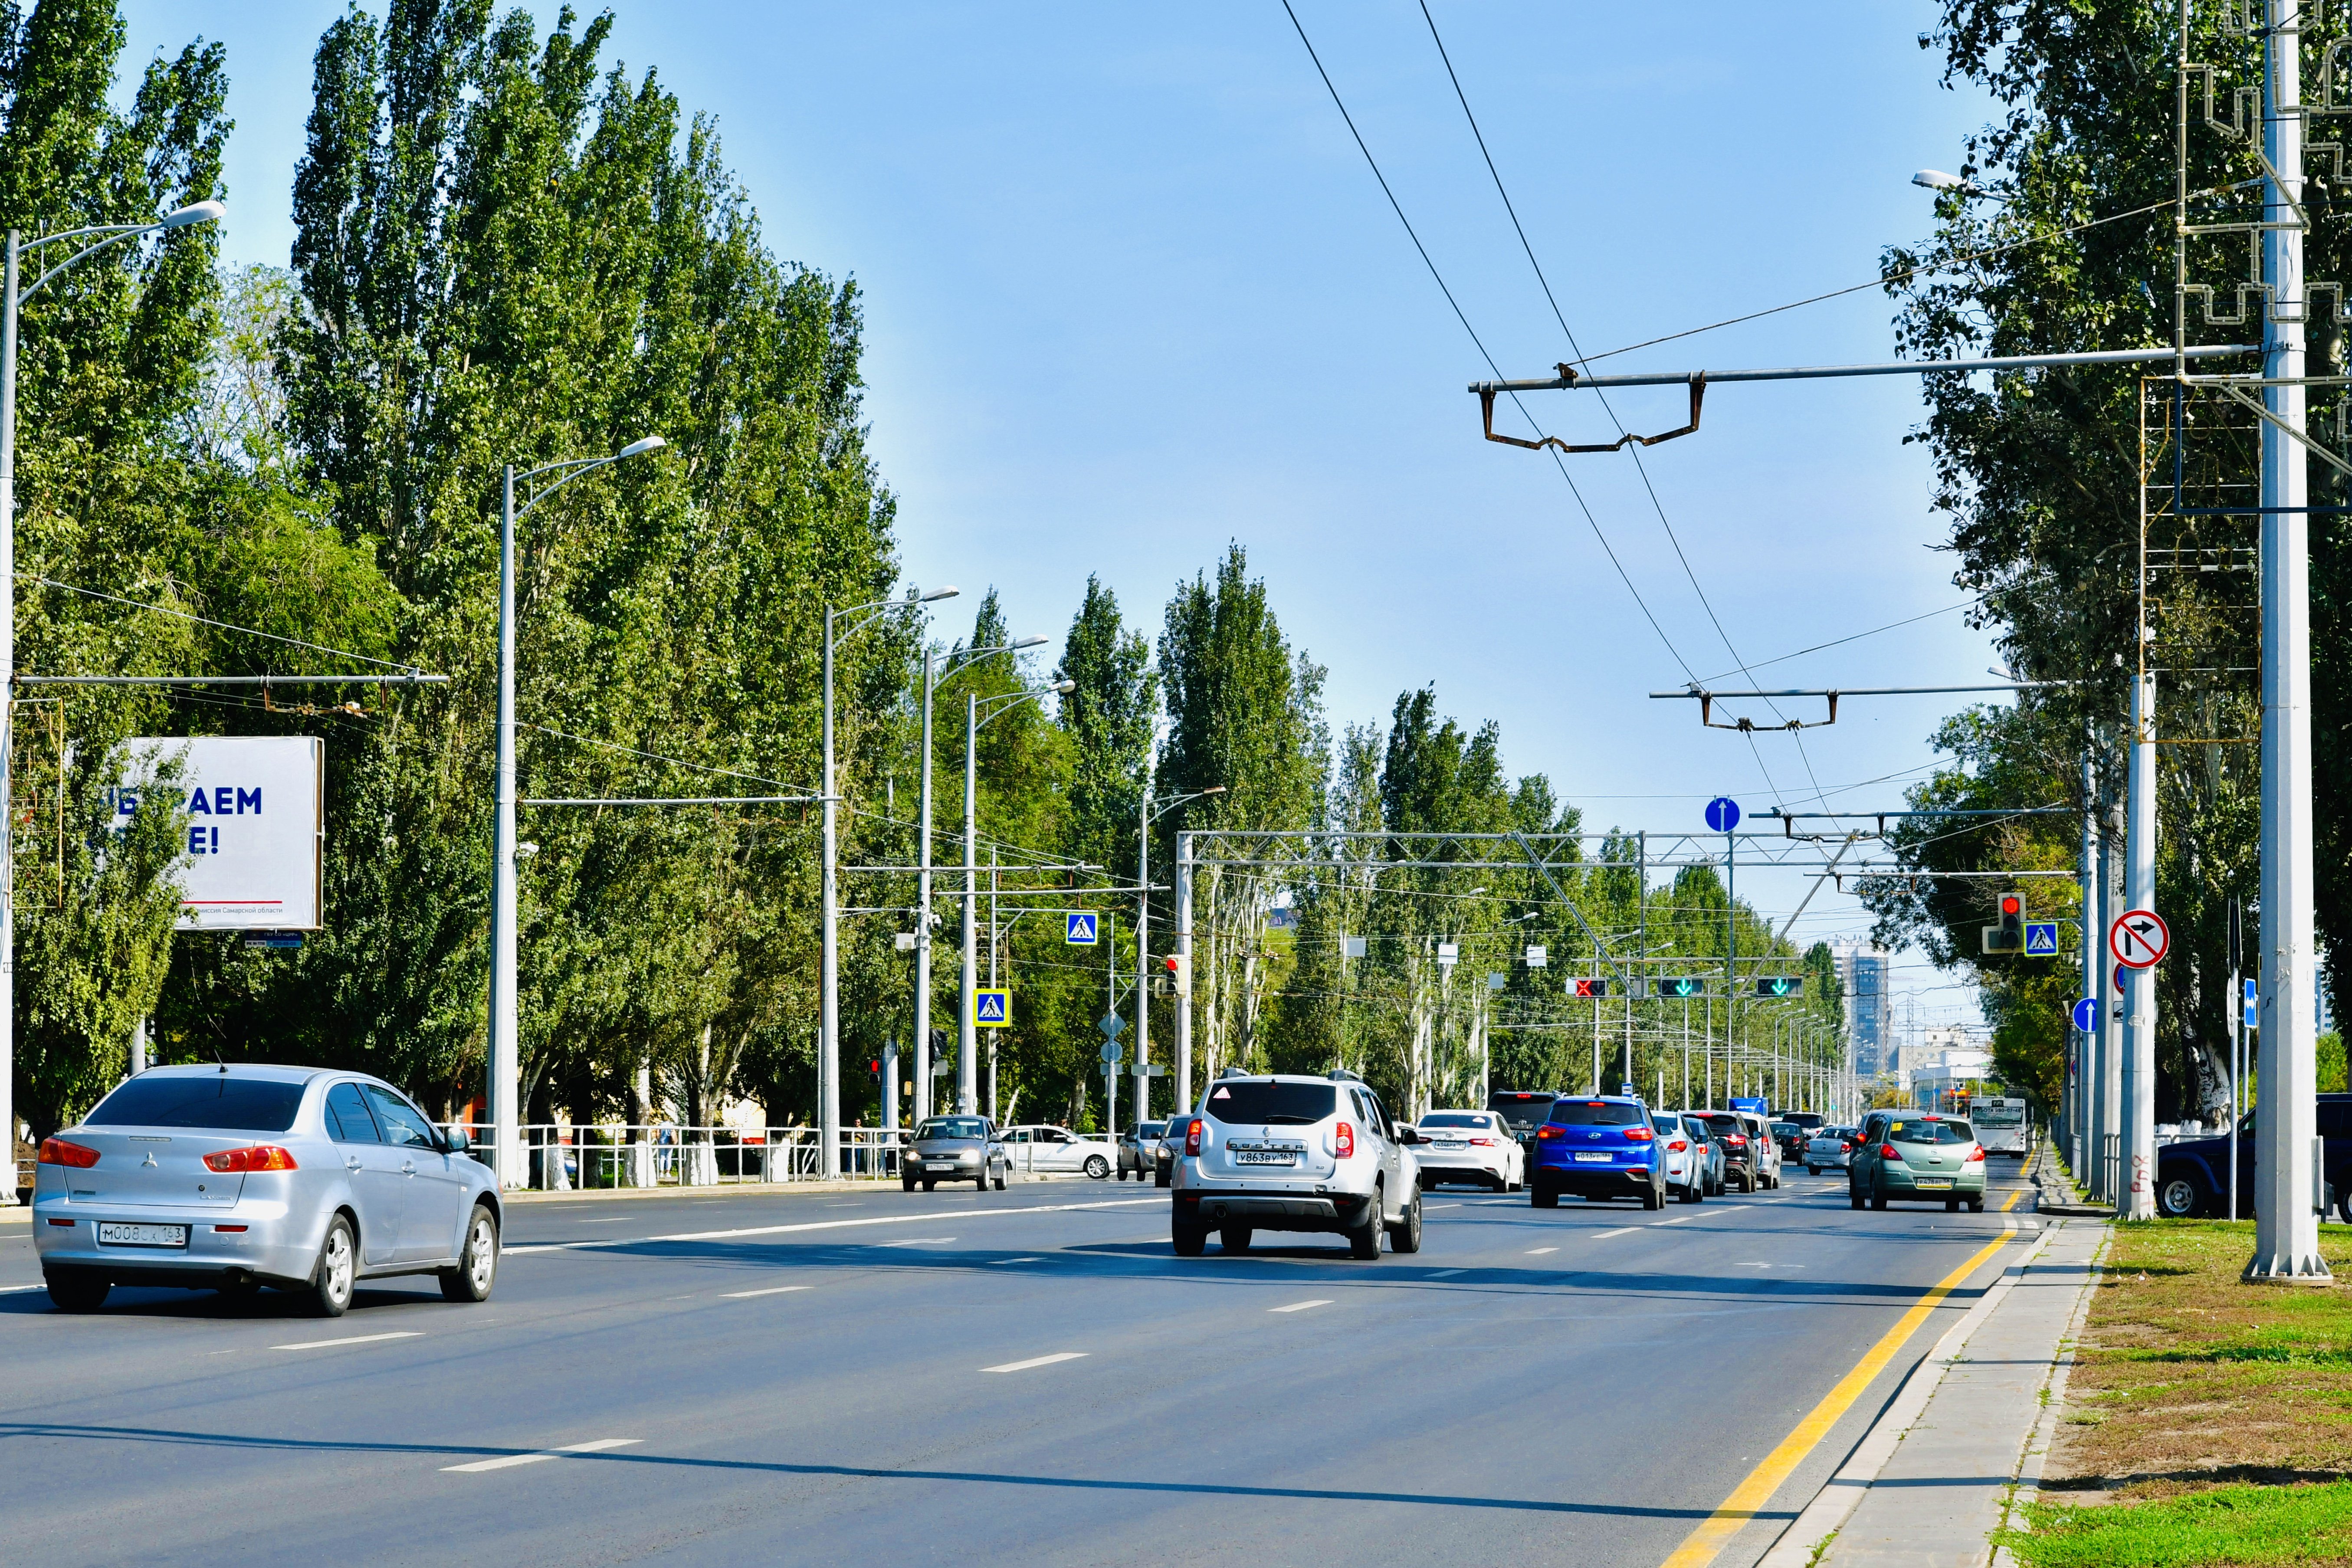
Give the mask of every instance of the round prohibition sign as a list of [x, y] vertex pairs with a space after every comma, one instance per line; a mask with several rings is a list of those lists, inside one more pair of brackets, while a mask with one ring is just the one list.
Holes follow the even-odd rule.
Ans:
[[2112, 924], [2109, 934], [2110, 950], [2116, 962], [2126, 968], [2146, 969], [2161, 961], [2168, 951], [2170, 936], [2167, 923], [2152, 910], [2136, 909], [2124, 911]]

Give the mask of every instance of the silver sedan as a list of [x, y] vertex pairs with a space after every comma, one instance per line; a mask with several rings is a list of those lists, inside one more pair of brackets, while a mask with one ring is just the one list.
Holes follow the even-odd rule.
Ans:
[[156, 1068], [123, 1082], [77, 1124], [41, 1142], [32, 1205], [36, 1246], [52, 1300], [65, 1311], [95, 1310], [117, 1283], [247, 1292], [266, 1285], [302, 1294], [320, 1315], [341, 1316], [358, 1279], [433, 1273], [451, 1301], [487, 1300], [496, 1274], [501, 1207], [495, 1177], [469, 1153], [462, 1132], [446, 1137], [400, 1091], [371, 1077], [315, 1069], [245, 1066]]
[[1805, 1149], [1804, 1164], [1809, 1173], [1817, 1175], [1826, 1169], [1850, 1168], [1856, 1128], [1826, 1125], [1815, 1130]]

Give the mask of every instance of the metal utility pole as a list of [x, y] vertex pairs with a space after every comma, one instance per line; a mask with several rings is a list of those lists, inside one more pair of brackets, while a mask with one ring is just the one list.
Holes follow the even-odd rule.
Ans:
[[[2093, 1000], [2095, 1015], [2109, 1005], [2100, 988], [2105, 925], [2100, 915], [2101, 902], [2097, 889], [2098, 848], [2095, 763], [2086, 732], [2083, 776], [2084, 812], [2081, 852], [2083, 995]], [[2092, 1137], [2095, 1025], [2091, 1030], [2076, 1029], [2072, 1033], [2073, 1068], [2068, 1086], [2070, 1166], [2077, 1182], [2084, 1177]]]
[[2240, 900], [2232, 897], [2228, 909], [2226, 942], [2229, 971], [2230, 1039], [2231, 1045], [2228, 1148], [2227, 1216], [2233, 1220], [2239, 1217], [2239, 1131], [2241, 1091], [2243, 1072], [2244, 1006], [2242, 989], [2242, 930]]
[[[2122, 1201], [2120, 1158], [2112, 1168], [2106, 1161], [2110, 1140], [2120, 1151], [2125, 1108], [2122, 1067], [2124, 1034], [2122, 991], [2116, 982], [2118, 969], [2101, 927], [2103, 1000], [2099, 1034], [2099, 1076], [2097, 1087], [2100, 1138], [2096, 1153], [2099, 1173], [2095, 1194], [2103, 1201], [2119, 1205]], [[2124, 860], [2114, 805], [2108, 802], [2105, 810], [2100, 856], [2103, 917], [2109, 923], [2124, 910]]]
[[1192, 887], [1193, 867], [1192, 834], [1180, 832], [1177, 837], [1176, 899], [1176, 966], [1172, 975], [1176, 1017], [1175, 1103], [1183, 1108], [1192, 1105], [1191, 983], [1193, 936]]
[[[2124, 1114], [2121, 1171], [2124, 1191], [2117, 1202], [2118, 1218], [2153, 1220], [2155, 1173], [2156, 984], [2152, 967], [2137, 967], [2126, 972], [2126, 1047], [2122, 1065]], [[2156, 784], [2156, 677], [2145, 671], [2134, 681], [2132, 718], [2133, 741], [2128, 765], [2126, 900], [2130, 909], [2153, 909], [2155, 897]]]
[[2263, 139], [2268, 174], [2261, 243], [2263, 279], [2273, 308], [2265, 313], [2263, 361], [2265, 418], [2261, 429], [2261, 554], [2263, 658], [2260, 1035], [2268, 1048], [2259, 1053], [2255, 1177], [2256, 1247], [2243, 1275], [2247, 1280], [2326, 1282], [2333, 1277], [2318, 1248], [2319, 1147], [2315, 1129], [2315, 1026], [2307, 456], [2299, 439], [2305, 430], [2304, 321], [2307, 313], [2302, 216], [2304, 104], [2300, 89], [2301, 0], [2265, 0]]
[[[913, 1115], [918, 1125], [931, 1114], [931, 956], [933, 916], [932, 888], [932, 815], [933, 811], [932, 700], [936, 680], [935, 656], [927, 645], [923, 663], [924, 696], [920, 719], [920, 747], [919, 826], [919, 858], [915, 971]], [[895, 1125], [896, 1100], [891, 1123]]]
[[968, 691], [965, 752], [963, 846], [964, 891], [961, 931], [962, 965], [957, 1069], [957, 1114], [971, 1114], [975, 1101], [974, 1055], [976, 1045], [975, 994], [977, 981], [976, 926], [977, 879], [976, 854], [976, 766], [977, 693]]

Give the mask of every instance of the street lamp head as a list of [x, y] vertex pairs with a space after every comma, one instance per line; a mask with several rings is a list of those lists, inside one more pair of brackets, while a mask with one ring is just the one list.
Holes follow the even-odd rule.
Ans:
[[1046, 645], [1051, 639], [1042, 634], [1021, 638], [1009, 645], [1012, 649], [1020, 650]]
[[1227, 786], [1219, 785], [1206, 787], [1198, 793], [1203, 795], [1213, 795], [1227, 793]]
[[1050, 689], [1056, 694], [1066, 695], [1076, 689], [1076, 681], [1066, 679], [1051, 686]]
[[959, 596], [960, 591], [957, 587], [950, 585], [939, 588], [920, 595], [918, 602], [922, 603], [931, 603], [953, 598]]
[[167, 230], [197, 225], [218, 222], [225, 219], [226, 210], [224, 203], [217, 200], [205, 200], [175, 210], [163, 216], [155, 226]]
[[643, 437], [625, 446], [615, 454], [616, 460], [628, 458], [664, 448], [667, 445], [666, 438], [657, 434]]

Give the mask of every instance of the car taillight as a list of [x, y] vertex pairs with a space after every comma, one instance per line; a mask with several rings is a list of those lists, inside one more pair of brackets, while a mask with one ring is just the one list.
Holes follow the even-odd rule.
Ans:
[[1879, 1154], [1882, 1159], [1890, 1160], [1897, 1160], [1901, 1158], [1897, 1150], [1890, 1143], [1883, 1143], [1880, 1148]]
[[1678, 1139], [1670, 1142], [1667, 1146], [1671, 1152], [1683, 1152], [1689, 1146], [1685, 1140]]
[[88, 1168], [96, 1164], [100, 1158], [98, 1151], [59, 1139], [51, 1138], [43, 1140], [37, 1153], [37, 1163], [78, 1168]]
[[1985, 1152], [1981, 1146], [1972, 1146], [1969, 1152], [1964, 1159], [1964, 1163], [1972, 1163], [1980, 1162], [1985, 1159]]
[[1202, 1130], [1202, 1121], [1196, 1118], [1189, 1121], [1186, 1130], [1184, 1142], [1185, 1155], [1197, 1157], [1201, 1152]]
[[1557, 1139], [1564, 1135], [1558, 1129], [1549, 1123], [1538, 1129], [1537, 1135], [1538, 1141], [1548, 1141]]
[[208, 1169], [217, 1173], [241, 1173], [268, 1171], [291, 1171], [299, 1168], [294, 1158], [289, 1151], [279, 1146], [257, 1145], [213, 1152], [204, 1156], [203, 1163]]
[[1654, 1136], [1653, 1130], [1645, 1126], [1635, 1126], [1625, 1129], [1625, 1137], [1632, 1142], [1642, 1142], [1654, 1140]]
[[1743, 1134], [1735, 1133], [1728, 1136], [1727, 1142], [1732, 1148], [1744, 1147], [1747, 1142]]
[[1342, 1159], [1352, 1158], [1355, 1152], [1355, 1131], [1351, 1123], [1342, 1121], [1335, 1125], [1333, 1136], [1334, 1151], [1337, 1157]]
[[1496, 1146], [1499, 1141], [1496, 1139], [1474, 1137], [1468, 1141], [1475, 1146], [1483, 1147], [1489, 1147]]

